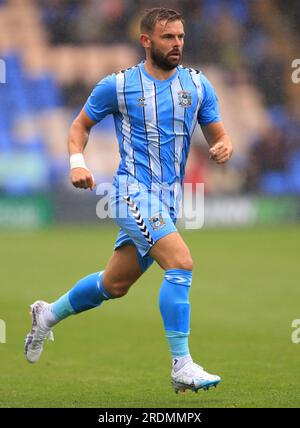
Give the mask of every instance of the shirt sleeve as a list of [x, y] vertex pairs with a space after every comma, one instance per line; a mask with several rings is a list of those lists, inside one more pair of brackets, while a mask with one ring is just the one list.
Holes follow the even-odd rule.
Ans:
[[203, 96], [202, 102], [198, 112], [198, 123], [201, 125], [207, 125], [213, 122], [220, 122], [221, 120], [217, 95], [212, 85], [208, 79], [201, 73], [201, 82], [202, 86]]
[[95, 87], [92, 92], [84, 106], [84, 110], [91, 120], [98, 122], [102, 120], [106, 116], [114, 113], [118, 110], [118, 106], [116, 88], [116, 79], [115, 75], [109, 75], [101, 80]]

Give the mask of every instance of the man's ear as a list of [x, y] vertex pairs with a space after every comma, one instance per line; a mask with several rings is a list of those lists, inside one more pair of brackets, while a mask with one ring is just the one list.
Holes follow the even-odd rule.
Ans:
[[145, 48], [150, 48], [151, 46], [151, 42], [150, 38], [148, 34], [145, 33], [140, 35], [140, 41], [141, 45]]

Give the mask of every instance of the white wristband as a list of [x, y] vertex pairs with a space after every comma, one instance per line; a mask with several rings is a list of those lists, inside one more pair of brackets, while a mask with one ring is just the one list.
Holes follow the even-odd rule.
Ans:
[[87, 166], [86, 166], [84, 158], [82, 153], [77, 153], [70, 156], [70, 167], [71, 169], [78, 168], [83, 168], [87, 170], [88, 170]]

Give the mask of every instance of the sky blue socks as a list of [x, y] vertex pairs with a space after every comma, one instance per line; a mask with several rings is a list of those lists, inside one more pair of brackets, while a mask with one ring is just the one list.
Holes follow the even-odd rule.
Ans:
[[170, 269], [165, 272], [164, 279], [160, 290], [159, 303], [160, 310], [163, 320], [167, 338], [173, 358], [189, 355], [188, 338], [190, 330], [190, 315], [189, 292], [192, 281], [192, 271], [177, 269]]
[[[173, 360], [176, 359], [189, 356], [189, 352], [188, 339], [190, 331], [190, 312], [189, 293], [192, 280], [192, 271], [177, 269], [169, 269], [165, 273], [159, 296], [159, 305], [170, 349], [172, 354]], [[50, 305], [52, 313], [55, 319], [51, 324], [53, 325], [70, 315], [82, 312], [96, 307], [101, 305], [103, 301], [113, 298], [102, 285], [103, 270], [89, 275], [79, 280], [71, 290]]]
[[105, 289], [102, 283], [102, 279], [104, 271], [100, 271], [89, 275], [79, 280], [73, 288], [51, 305], [51, 309], [53, 314], [58, 320], [62, 320], [70, 315], [94, 308], [100, 305], [103, 301], [113, 298]]

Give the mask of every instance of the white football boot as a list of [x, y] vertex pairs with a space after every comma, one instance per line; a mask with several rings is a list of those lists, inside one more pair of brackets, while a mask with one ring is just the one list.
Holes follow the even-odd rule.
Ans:
[[172, 383], [173, 387], [176, 393], [181, 392], [185, 392], [186, 389], [189, 389], [197, 393], [199, 389], [207, 390], [214, 385], [216, 387], [220, 383], [221, 379], [219, 376], [210, 374], [204, 371], [203, 367], [196, 364], [192, 361], [188, 361], [182, 368], [175, 372], [174, 368], [171, 373]]
[[43, 350], [43, 344], [46, 339], [53, 341], [54, 337], [51, 329], [45, 325], [41, 313], [44, 308], [48, 303], [44, 301], [37, 301], [30, 306], [31, 310], [32, 322], [32, 327], [30, 333], [26, 336], [25, 341], [25, 348], [24, 353], [29, 363], [34, 363], [38, 361], [40, 357]]

